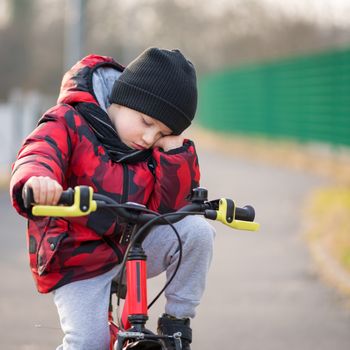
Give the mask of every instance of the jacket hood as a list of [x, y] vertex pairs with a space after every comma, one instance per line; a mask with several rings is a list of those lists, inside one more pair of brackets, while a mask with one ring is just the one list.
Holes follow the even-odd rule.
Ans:
[[[85, 57], [74, 65], [70, 70], [66, 72], [63, 78], [57, 103], [72, 104], [83, 102], [88, 102], [100, 105], [101, 101], [106, 101], [106, 96], [101, 96], [101, 86], [109, 86], [108, 78], [110, 82], [112, 78], [117, 79], [124, 69], [124, 67], [115, 61], [112, 57], [96, 55], [91, 54]], [[107, 71], [107, 74], [101, 73], [103, 71]]]

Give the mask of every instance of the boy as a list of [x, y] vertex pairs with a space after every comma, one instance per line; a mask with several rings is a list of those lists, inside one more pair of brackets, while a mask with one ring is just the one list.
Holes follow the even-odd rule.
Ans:
[[[10, 188], [13, 204], [17, 211], [28, 218], [28, 245], [31, 270], [39, 292], [44, 293], [53, 292], [64, 336], [63, 343], [57, 349], [72, 350], [107, 350], [109, 343], [107, 315], [111, 282], [116, 274], [126, 247], [119, 243], [123, 229], [107, 211], [100, 211], [83, 218], [34, 218], [24, 209], [22, 195], [24, 189], [29, 186], [33, 189], [35, 202], [41, 204], [56, 204], [63, 189], [80, 185], [92, 186], [96, 192], [103, 193], [120, 202], [132, 201], [141, 203], [158, 212], [172, 211], [186, 204], [186, 199], [192, 188], [199, 185], [199, 166], [193, 142], [180, 135], [191, 123], [195, 114], [197, 102], [196, 76], [193, 66], [179, 51], [151, 48], [146, 50], [125, 68], [109, 57], [90, 55], [79, 62], [64, 76], [57, 105], [46, 112], [39, 122], [37, 127], [25, 141], [14, 164]], [[183, 243], [183, 262], [174, 280], [167, 288], [165, 313], [158, 319], [159, 334], [173, 334], [176, 330], [182, 333], [183, 349], [190, 349], [191, 337], [190, 318], [195, 317], [195, 310], [204, 291], [206, 275], [211, 261], [214, 231], [204, 219], [197, 217], [188, 217], [176, 224]], [[148, 278], [165, 271], [169, 279], [175, 269], [178, 256], [178, 244], [172, 230], [166, 227], [155, 227], [144, 242], [144, 248], [148, 256]], [[175, 344], [167, 342], [168, 348], [175, 349]]]

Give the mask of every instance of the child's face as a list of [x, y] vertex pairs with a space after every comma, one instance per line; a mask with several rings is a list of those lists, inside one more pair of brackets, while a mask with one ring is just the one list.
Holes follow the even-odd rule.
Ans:
[[150, 148], [161, 138], [172, 134], [171, 129], [158, 120], [132, 109], [116, 104], [112, 104], [107, 110], [109, 116], [117, 131], [122, 142], [131, 148], [136, 149], [146, 149]]

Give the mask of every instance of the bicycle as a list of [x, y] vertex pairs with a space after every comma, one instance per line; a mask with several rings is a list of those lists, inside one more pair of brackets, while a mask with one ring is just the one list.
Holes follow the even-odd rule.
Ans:
[[[118, 282], [112, 284], [111, 293], [117, 293], [117, 311], [120, 306], [120, 300], [125, 298], [121, 319], [118, 312], [115, 322], [113, 318], [112, 298], [110, 299], [109, 322], [111, 339], [110, 344], [110, 350], [124, 350], [128, 349], [141, 350], [160, 350], [164, 349], [161, 341], [166, 338], [174, 341], [177, 350], [182, 350], [181, 337], [181, 332], [168, 335], [158, 335], [147, 329], [146, 324], [148, 317], [148, 309], [153, 305], [173, 279], [181, 263], [182, 253], [181, 240], [173, 224], [188, 215], [202, 215], [207, 219], [219, 221], [232, 228], [243, 230], [255, 231], [259, 229], [259, 224], [254, 222], [255, 214], [254, 208], [250, 206], [240, 208], [236, 206], [233, 200], [224, 198], [217, 200], [208, 201], [208, 191], [203, 188], [197, 188], [191, 191], [190, 203], [177, 211], [165, 214], [160, 214], [148, 209], [143, 205], [136, 203], [128, 202], [121, 204], [104, 195], [93, 193], [92, 187], [78, 186], [73, 189], [69, 189], [63, 192], [58, 205], [54, 206], [34, 205], [32, 190], [28, 188], [25, 198], [25, 207], [32, 207], [32, 215], [37, 216], [68, 217], [86, 216], [100, 208], [109, 208], [112, 214], [119, 218], [123, 218], [127, 228], [123, 234], [124, 241], [128, 246], [121, 265]], [[177, 266], [171, 278], [149, 305], [147, 303], [146, 260], [147, 258], [141, 244], [154, 224], [161, 225], [171, 225], [178, 238], [179, 244], [179, 257]], [[126, 269], [126, 279], [124, 284], [123, 277]]]

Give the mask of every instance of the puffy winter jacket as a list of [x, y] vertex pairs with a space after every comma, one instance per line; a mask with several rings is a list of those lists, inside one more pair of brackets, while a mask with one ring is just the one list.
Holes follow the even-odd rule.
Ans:
[[75, 103], [86, 102], [98, 104], [92, 85], [92, 76], [98, 67], [108, 67], [122, 72], [123, 67], [109, 57], [90, 55], [79, 62], [64, 76], [57, 105], [46, 112], [40, 120], [38, 126], [24, 141], [13, 167], [10, 189], [13, 205], [20, 214], [28, 218], [27, 239], [31, 270], [39, 292], [46, 293], [70, 282], [90, 278], [108, 271], [121, 261], [126, 248], [120, 241], [121, 233], [121, 226], [109, 212], [101, 210], [82, 218], [66, 218], [32, 217], [24, 208], [21, 194], [24, 183], [32, 176], [48, 176], [58, 181], [65, 188], [81, 185], [92, 186], [96, 192], [108, 195], [119, 202], [132, 201], [147, 205], [151, 209], [160, 212], [173, 211], [186, 204], [186, 199], [192, 188], [199, 185], [199, 170], [197, 157], [193, 143], [187, 139], [182, 147], [165, 153], [158, 148], [154, 149], [150, 158], [136, 164], [126, 164], [113, 162], [87, 122], [74, 108]]

